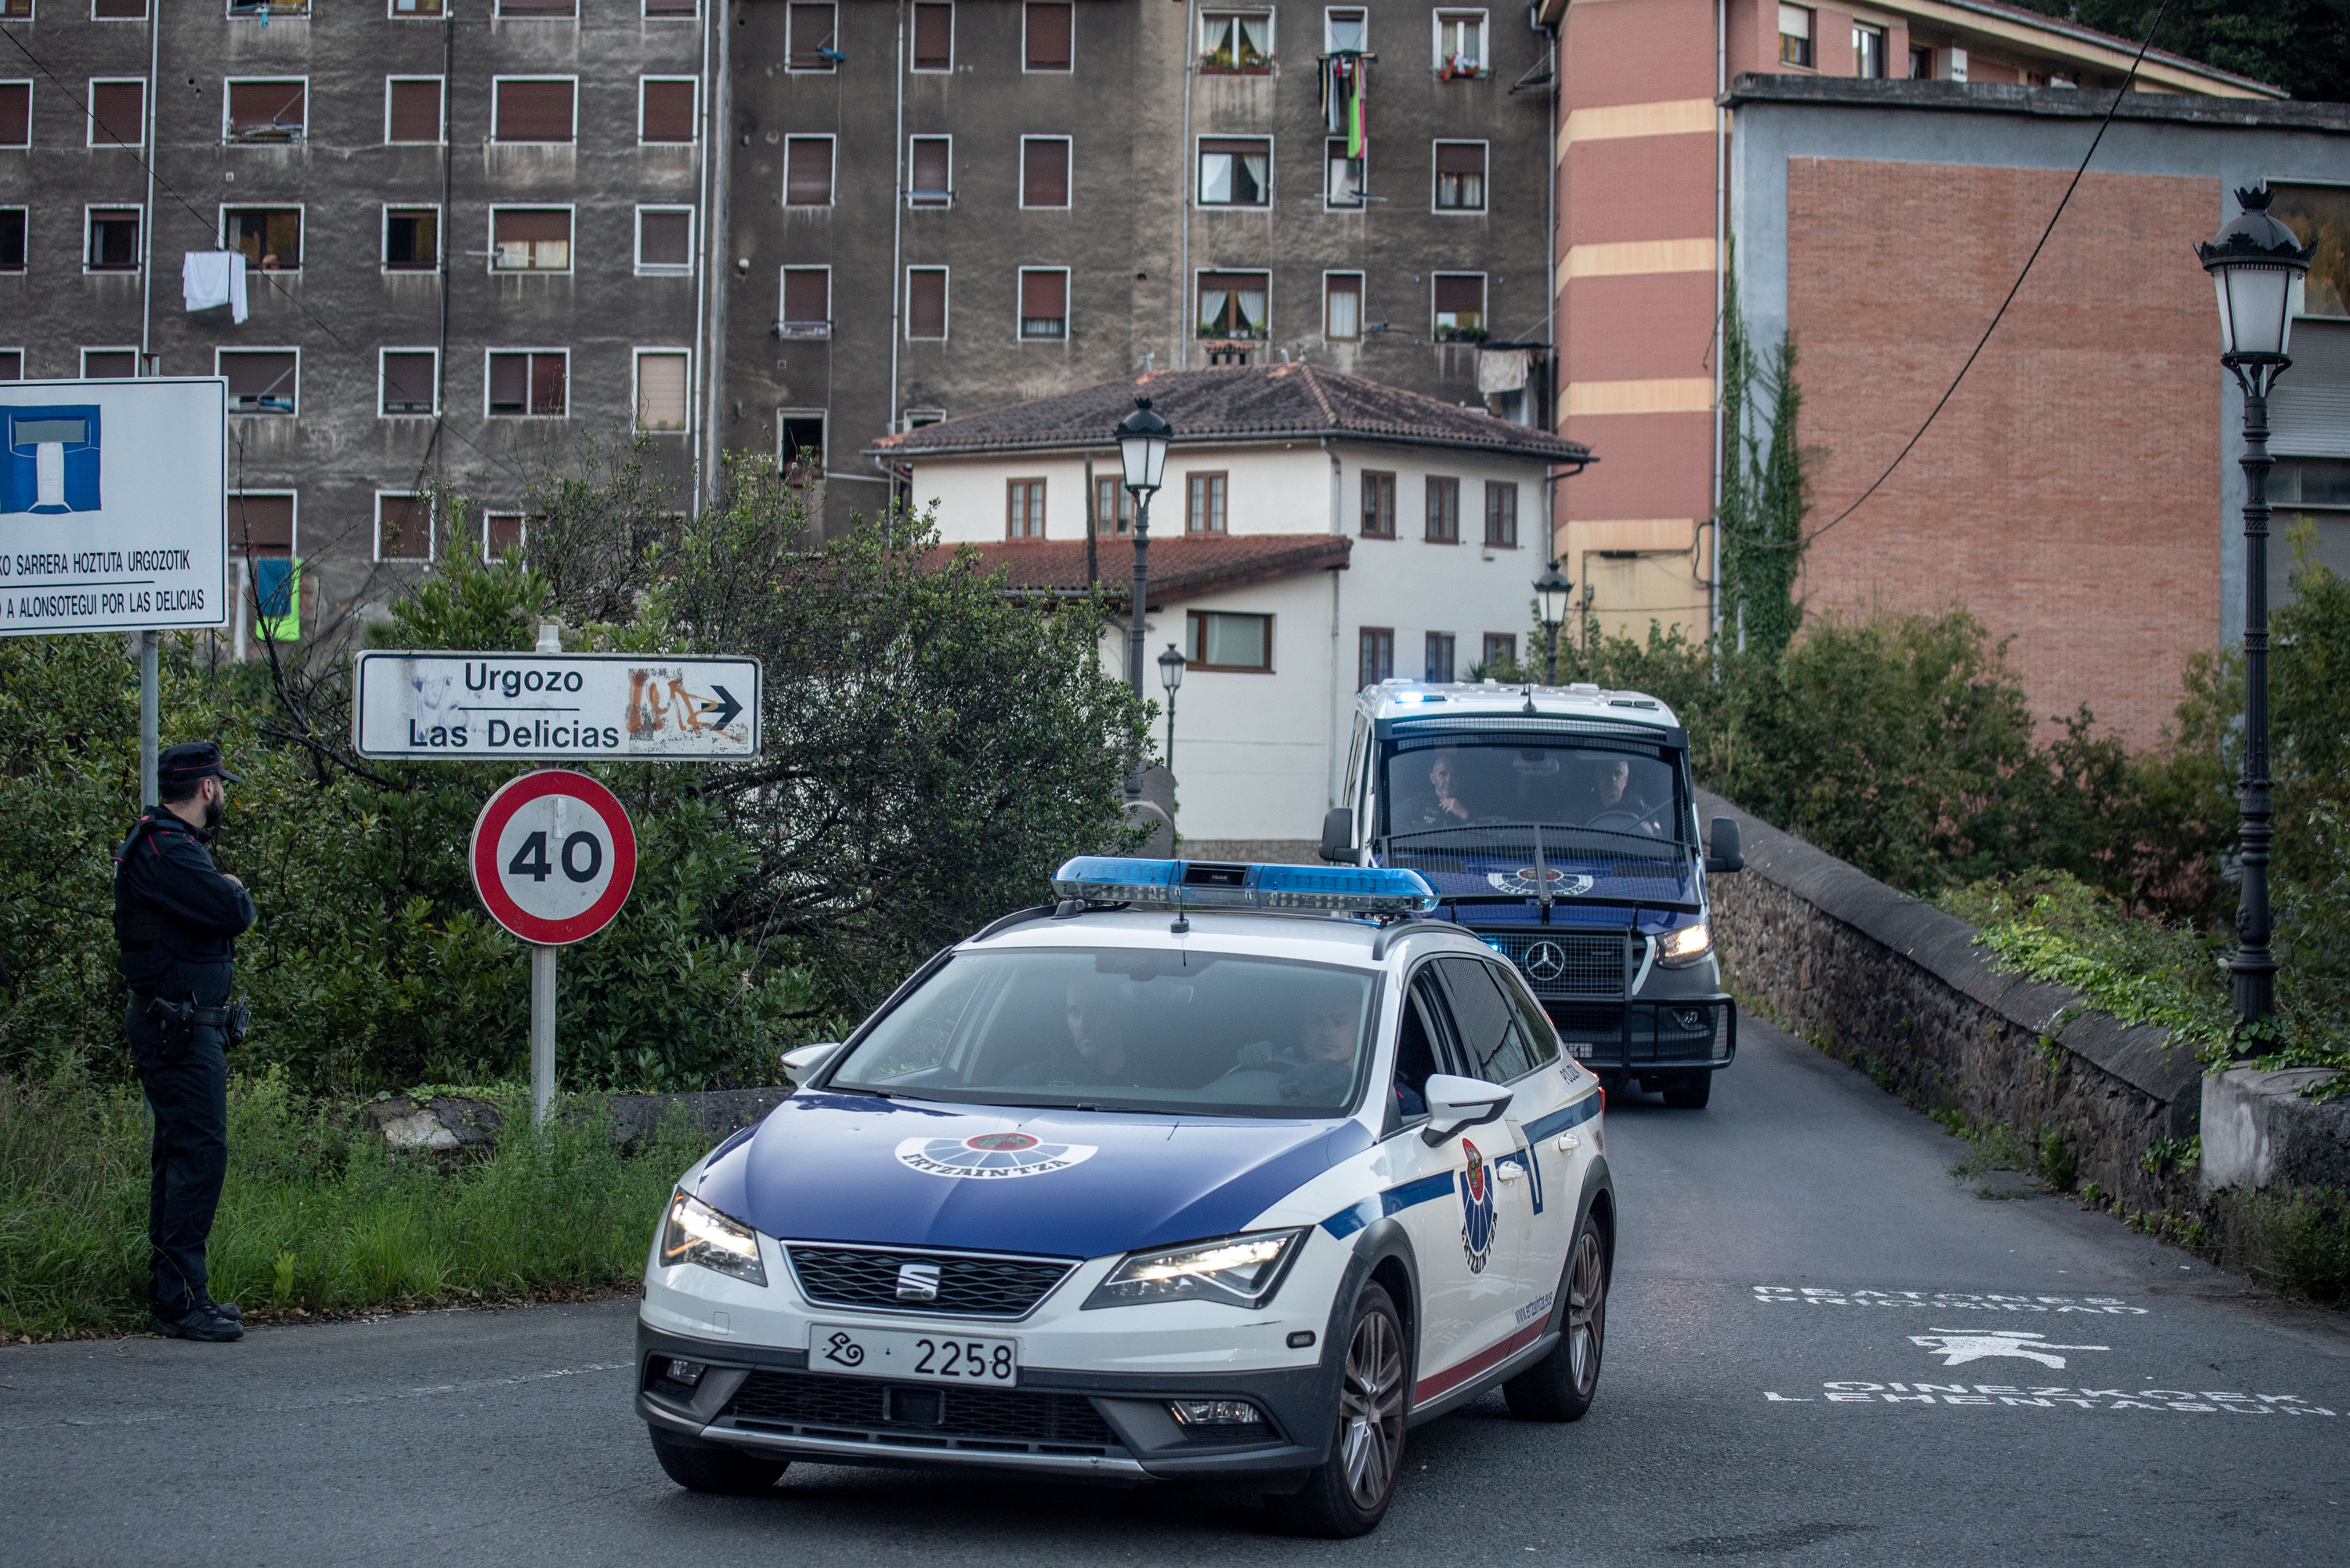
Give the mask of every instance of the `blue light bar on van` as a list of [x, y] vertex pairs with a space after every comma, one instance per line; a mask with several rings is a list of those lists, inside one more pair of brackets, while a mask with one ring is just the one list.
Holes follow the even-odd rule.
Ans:
[[1171, 909], [1229, 909], [1379, 913], [1421, 913], [1436, 907], [1433, 886], [1417, 870], [1177, 861], [1080, 856], [1063, 864], [1052, 883], [1057, 898], [1105, 904], [1119, 903]]

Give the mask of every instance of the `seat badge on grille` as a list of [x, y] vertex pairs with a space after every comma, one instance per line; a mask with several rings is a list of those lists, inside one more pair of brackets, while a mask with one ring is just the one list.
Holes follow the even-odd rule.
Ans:
[[896, 1282], [896, 1295], [899, 1300], [934, 1301], [938, 1298], [941, 1271], [940, 1265], [933, 1263], [906, 1263], [899, 1268]]
[[1544, 940], [1535, 942], [1525, 952], [1523, 962], [1526, 972], [1535, 980], [1546, 981], [1556, 980], [1565, 972], [1567, 961], [1564, 950], [1555, 941]]
[[1082, 1163], [1098, 1151], [1096, 1146], [1046, 1143], [1022, 1132], [997, 1132], [960, 1138], [911, 1137], [899, 1142], [894, 1152], [899, 1162], [918, 1172], [944, 1178], [1001, 1179], [1043, 1175]]
[[[1527, 866], [1512, 872], [1488, 872], [1488, 883], [1499, 892], [1540, 896], [1545, 879], [1534, 867]], [[1595, 878], [1588, 875], [1568, 873], [1555, 867], [1543, 867], [1552, 897], [1561, 898], [1578, 897], [1590, 891], [1595, 885]]]

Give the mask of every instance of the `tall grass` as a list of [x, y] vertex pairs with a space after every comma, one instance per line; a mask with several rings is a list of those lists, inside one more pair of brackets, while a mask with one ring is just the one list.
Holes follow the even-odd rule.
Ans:
[[[580, 1099], [542, 1128], [532, 1126], [524, 1090], [504, 1092], [504, 1128], [491, 1152], [448, 1167], [431, 1152], [392, 1152], [363, 1130], [359, 1106], [309, 1100], [274, 1075], [232, 1081], [229, 1102], [230, 1166], [209, 1250], [212, 1293], [255, 1311], [321, 1313], [468, 1301], [518, 1301], [536, 1293], [610, 1285], [635, 1279], [670, 1184], [707, 1141], [683, 1129], [667, 1129], [625, 1157], [611, 1141], [602, 1106]], [[124, 1331], [145, 1325], [149, 1116], [135, 1088], [0, 1079], [0, 1334], [10, 1339]]]

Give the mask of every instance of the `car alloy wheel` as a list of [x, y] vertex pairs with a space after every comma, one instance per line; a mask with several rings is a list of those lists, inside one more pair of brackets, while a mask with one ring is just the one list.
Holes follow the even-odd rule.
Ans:
[[1607, 1283], [1603, 1250], [1595, 1230], [1586, 1224], [1579, 1234], [1569, 1282], [1568, 1312], [1565, 1331], [1571, 1375], [1577, 1397], [1587, 1401], [1595, 1389], [1600, 1365], [1605, 1328], [1605, 1312]]
[[1341, 1452], [1347, 1488], [1357, 1506], [1367, 1510], [1378, 1507], [1386, 1497], [1393, 1479], [1402, 1438], [1404, 1357], [1393, 1319], [1382, 1313], [1367, 1313], [1358, 1322], [1349, 1346], [1341, 1395]]

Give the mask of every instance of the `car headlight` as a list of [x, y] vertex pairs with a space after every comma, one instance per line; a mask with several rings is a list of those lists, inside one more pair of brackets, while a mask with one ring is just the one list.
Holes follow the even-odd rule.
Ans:
[[764, 1287], [766, 1278], [754, 1231], [681, 1190], [674, 1193], [666, 1218], [660, 1257], [663, 1265], [694, 1264]]
[[1657, 961], [1664, 967], [1674, 968], [1686, 967], [1704, 958], [1711, 949], [1710, 927], [1704, 920], [1664, 933], [1658, 939]]
[[1240, 1234], [1128, 1255], [1084, 1303], [1085, 1309], [1182, 1300], [1203, 1300], [1246, 1307], [1259, 1307], [1270, 1299], [1309, 1227], [1295, 1230]]

